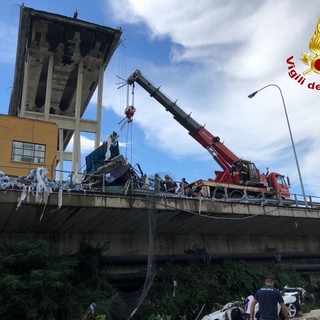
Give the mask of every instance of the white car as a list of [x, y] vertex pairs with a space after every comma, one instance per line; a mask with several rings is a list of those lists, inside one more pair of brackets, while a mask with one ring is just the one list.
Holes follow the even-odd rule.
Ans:
[[300, 309], [301, 305], [301, 299], [300, 294], [298, 291], [286, 292], [282, 293], [285, 305], [286, 305], [288, 310], [289, 316], [289, 318], [291, 318], [295, 317], [298, 313]]

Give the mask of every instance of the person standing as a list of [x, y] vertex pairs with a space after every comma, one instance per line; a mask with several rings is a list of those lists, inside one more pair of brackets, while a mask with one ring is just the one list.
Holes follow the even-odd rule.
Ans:
[[166, 191], [171, 193], [175, 193], [175, 189], [177, 188], [177, 184], [174, 180], [173, 182], [172, 178], [168, 175], [165, 176]]
[[265, 277], [265, 285], [259, 289], [257, 291], [255, 294], [251, 304], [250, 315], [250, 320], [254, 320], [255, 312], [255, 307], [258, 302], [259, 304], [259, 320], [274, 320], [279, 319], [278, 308], [278, 304], [280, 304], [280, 311], [285, 320], [288, 320], [288, 311], [286, 306], [285, 306], [283, 298], [280, 293], [278, 289], [274, 288], [275, 277], [273, 275], [269, 275]]
[[240, 168], [240, 179], [239, 184], [247, 185], [248, 184], [247, 180], [248, 182], [248, 167], [246, 163], [244, 162], [242, 162]]
[[154, 181], [155, 187], [155, 191], [160, 192], [165, 191], [165, 186], [164, 182], [161, 177], [160, 177], [158, 173], [157, 174], [156, 172]]
[[249, 295], [246, 299], [245, 312], [245, 318], [248, 319], [250, 318], [251, 306], [252, 302], [254, 298], [254, 296], [253, 295]]
[[114, 130], [106, 139], [104, 142], [105, 145], [106, 143], [105, 162], [109, 161], [120, 154], [119, 149], [119, 145], [118, 140], [119, 136]]
[[188, 190], [188, 186], [189, 184], [184, 177], [183, 179], [182, 177], [182, 181], [180, 183], [180, 188], [179, 193], [183, 196], [185, 196], [189, 194]]

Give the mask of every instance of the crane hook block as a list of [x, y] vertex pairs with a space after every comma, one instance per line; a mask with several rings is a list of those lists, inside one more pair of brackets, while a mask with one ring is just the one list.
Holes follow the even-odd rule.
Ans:
[[137, 109], [133, 106], [127, 106], [125, 110], [125, 114], [127, 119], [130, 120], [131, 120], [131, 119], [133, 116], [136, 110]]

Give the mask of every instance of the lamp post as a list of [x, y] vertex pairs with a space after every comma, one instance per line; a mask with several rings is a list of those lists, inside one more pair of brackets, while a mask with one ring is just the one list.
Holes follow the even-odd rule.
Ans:
[[287, 123], [293, 150], [296, 164], [300, 182], [301, 187], [305, 205], [306, 209], [308, 206], [308, 205], [305, 192], [301, 174], [299, 164], [297, 155], [295, 145], [292, 134], [289, 120], [285, 103], [281, 88], [278, 85], [274, 84], [268, 84], [260, 89], [248, 95], [248, 98], [252, 98], [259, 92], [264, 89], [268, 87], [274, 86], [274, 87], [278, 88], [281, 96], [284, 109]]

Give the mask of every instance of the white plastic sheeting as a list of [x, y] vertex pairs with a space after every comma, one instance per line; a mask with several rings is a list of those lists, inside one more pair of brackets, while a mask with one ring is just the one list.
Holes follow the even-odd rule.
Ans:
[[[37, 203], [46, 205], [48, 201], [49, 197], [52, 192], [57, 191], [58, 193], [58, 208], [60, 209], [62, 205], [63, 191], [68, 191], [74, 190], [78, 191], [82, 190], [81, 184], [75, 184], [72, 179], [73, 175], [71, 173], [69, 181], [59, 182], [61, 181], [49, 180], [47, 177], [49, 171], [45, 168], [41, 167], [36, 169], [31, 170], [27, 177], [10, 177], [6, 175], [3, 171], [0, 171], [0, 189], [4, 192], [9, 189], [22, 189], [21, 195], [19, 200], [17, 204], [17, 211], [22, 203], [31, 192], [35, 196], [35, 200]], [[42, 214], [40, 219], [41, 221]]]

